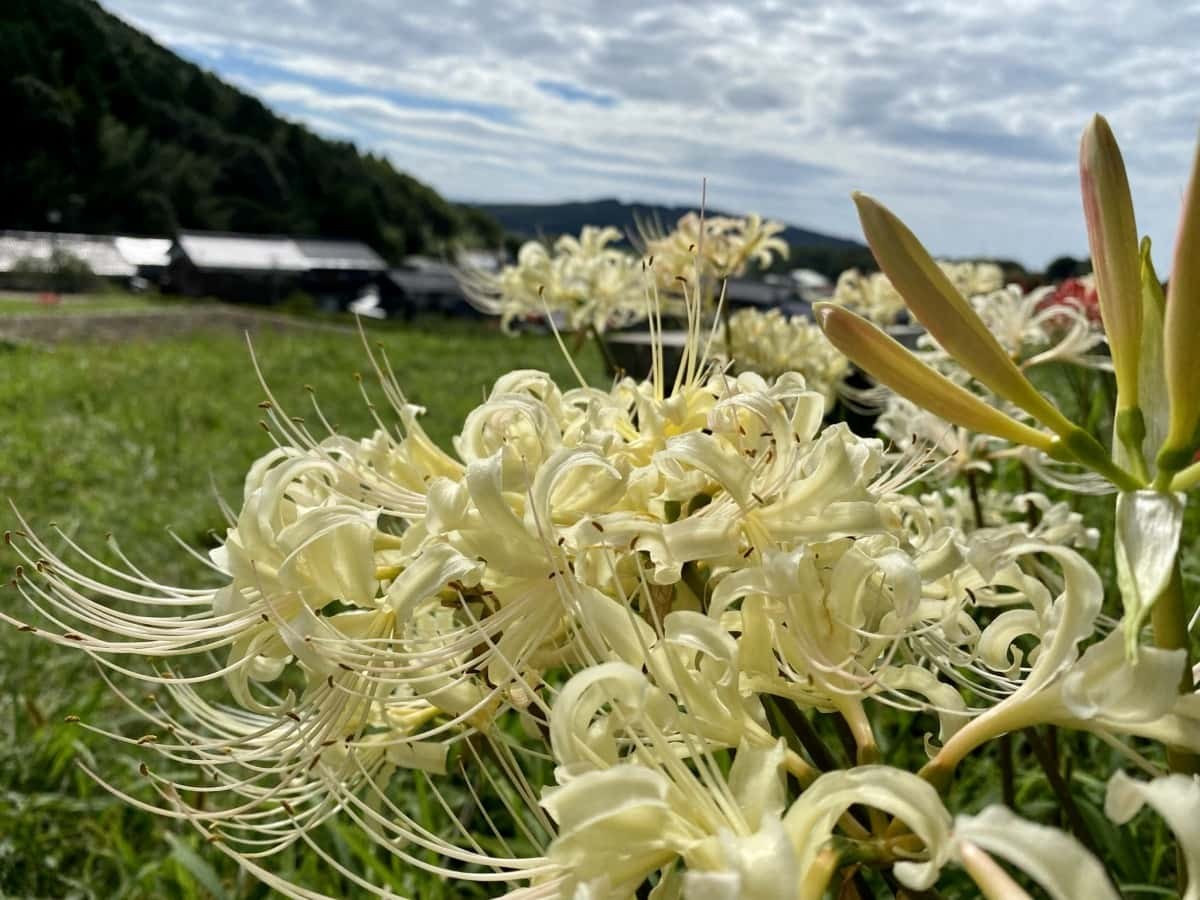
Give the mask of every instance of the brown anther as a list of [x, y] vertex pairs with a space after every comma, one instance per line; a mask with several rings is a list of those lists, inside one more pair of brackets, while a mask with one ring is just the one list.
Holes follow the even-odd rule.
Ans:
[[37, 630], [35, 627], [27, 624], [22, 624], [18, 626], [18, 630], [24, 632], [36, 632]]
[[64, 723], [76, 723], [80, 722], [80, 716], [71, 714], [64, 717]]
[[334, 688], [335, 684], [332, 674], [327, 676], [327, 685], [330, 689]]
[[259, 420], [258, 424], [263, 430], [269, 434], [271, 430], [267, 422]]
[[766, 502], [761, 496], [754, 492], [751, 493], [752, 498], [761, 505], [766, 505]]
[[273, 405], [270, 400], [263, 400], [257, 404], [257, 407], [261, 409], [271, 409]]
[[594, 528], [598, 531], [602, 533], [604, 532], [604, 528], [598, 521], [592, 520], [592, 524]]
[[302, 722], [301, 721], [300, 717], [294, 712], [289, 711], [285, 715], [290, 719], [298, 723]]
[[86, 638], [82, 635], [73, 632], [63, 633], [62, 638], [70, 640], [80, 642], [85, 642]]
[[136, 743], [139, 745], [143, 745], [155, 743], [159, 740], [156, 734], [146, 734], [139, 738], [138, 738]]
[[747, 549], [742, 555], [743, 558], [749, 558], [754, 551], [754, 547], [752, 546], [747, 548]]
[[355, 670], [351, 666], [342, 662], [337, 663], [339, 667], [345, 671], [352, 672]]
[[24, 577], [24, 569], [22, 565], [17, 564], [14, 569], [15, 578], [20, 579]]
[[319, 753], [315, 756], [314, 756], [306, 770], [311, 771], [319, 763], [321, 756]]
[[139, 774], [145, 777], [149, 777], [149, 769], [146, 763], [142, 762], [139, 766]]

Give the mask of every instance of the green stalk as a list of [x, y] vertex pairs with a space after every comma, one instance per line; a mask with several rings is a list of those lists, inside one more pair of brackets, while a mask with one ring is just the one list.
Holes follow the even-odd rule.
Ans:
[[[1171, 578], [1165, 590], [1157, 599], [1151, 609], [1152, 630], [1156, 646], [1165, 649], [1183, 649], [1186, 661], [1180, 684], [1180, 693], [1190, 693], [1194, 687], [1192, 672], [1192, 657], [1188, 629], [1186, 600], [1179, 561], [1177, 557]], [[1179, 748], [1167, 746], [1168, 768], [1173, 772], [1188, 774], [1200, 774], [1200, 755]]]
[[1025, 730], [1025, 734], [1037, 760], [1045, 775], [1074, 836], [1094, 854], [1098, 855], [1098, 846], [1071, 792], [1070, 787], [1061, 772], [1055, 745], [1055, 731], [1052, 725], [1044, 733], [1034, 726]]

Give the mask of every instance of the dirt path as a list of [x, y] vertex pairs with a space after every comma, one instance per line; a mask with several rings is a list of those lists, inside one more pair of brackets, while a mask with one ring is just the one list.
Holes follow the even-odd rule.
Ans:
[[202, 304], [176, 308], [12, 315], [0, 315], [0, 342], [42, 345], [76, 342], [119, 342], [133, 340], [152, 340], [201, 333], [223, 332], [232, 334], [317, 331], [355, 333], [351, 326], [315, 321], [246, 308], [217, 304]]

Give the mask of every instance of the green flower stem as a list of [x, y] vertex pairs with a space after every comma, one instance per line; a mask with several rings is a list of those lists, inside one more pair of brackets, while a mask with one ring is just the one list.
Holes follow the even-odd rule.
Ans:
[[[1200, 460], [1187, 466], [1176, 473], [1172, 480], [1170, 473], [1160, 473], [1160, 477], [1155, 483], [1155, 488], [1159, 490], [1170, 490], [1176, 492], [1185, 492], [1200, 484]], [[1163, 474], [1165, 474], [1167, 483], [1162, 485]]]
[[1092, 435], [1077, 427], [1070, 432], [1060, 435], [1061, 443], [1053, 456], [1059, 460], [1076, 462], [1102, 475], [1123, 491], [1139, 490], [1145, 486], [1145, 482], [1116, 465], [1102, 446]]
[[593, 326], [589, 324], [588, 331], [598, 346], [606, 364], [610, 372], [619, 375], [623, 372], [620, 366], [616, 363], [605, 337]]
[[1143, 443], [1146, 431], [1144, 418], [1141, 408], [1135, 407], [1117, 411], [1115, 432], [1117, 437], [1124, 447], [1135, 476], [1144, 483], [1150, 479], [1143, 449]]
[[[1180, 684], [1180, 693], [1190, 693], [1194, 687], [1192, 672], [1192, 657], [1187, 622], [1186, 600], [1179, 562], [1177, 557], [1168, 586], [1154, 603], [1150, 614], [1155, 645], [1164, 649], [1181, 649], [1185, 651], [1186, 661]], [[1188, 774], [1200, 774], [1200, 755], [1174, 747], [1167, 747], [1168, 766], [1171, 771]]]
[[1054, 726], [1050, 726], [1044, 734], [1035, 727], [1027, 728], [1024, 733], [1033, 752], [1048, 781], [1072, 832], [1078, 840], [1094, 854], [1099, 855], [1098, 846], [1071, 792], [1069, 784], [1061, 772], [1054, 744]]
[[822, 772], [832, 771], [840, 768], [840, 764], [813, 726], [806, 715], [793, 702], [777, 697], [769, 696], [764, 699], [769, 712], [773, 712], [791, 732], [800, 746], [807, 752], [814, 765]]

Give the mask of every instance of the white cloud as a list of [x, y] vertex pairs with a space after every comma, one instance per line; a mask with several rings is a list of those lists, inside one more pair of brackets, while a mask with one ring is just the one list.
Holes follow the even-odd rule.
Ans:
[[1092, 111], [1105, 112], [1123, 142], [1142, 226], [1153, 238], [1164, 265], [1200, 115], [1200, 63], [1191, 38], [1200, 31], [1200, 3], [1119, 1], [1100, 7], [1075, 0], [1013, 0], [984, 4], [887, 0], [819, 5], [770, 0], [645, 4], [637, 0], [578, 0], [574, 2], [427, 0], [210, 0], [203, 4], [154, 0], [105, 0], [109, 9], [312, 127], [380, 151], [451, 198], [505, 201], [575, 199], [604, 195], [695, 203], [701, 176], [707, 176], [714, 206], [757, 210], [805, 226], [850, 235], [858, 232], [848, 191], [866, 189], [892, 205], [938, 254], [1008, 254], [1039, 266], [1061, 252], [1085, 252], [1075, 162], [1078, 135]]

